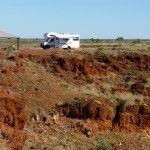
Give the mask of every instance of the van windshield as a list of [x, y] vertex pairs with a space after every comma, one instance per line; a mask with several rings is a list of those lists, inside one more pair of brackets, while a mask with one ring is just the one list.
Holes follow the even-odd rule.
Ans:
[[50, 38], [48, 38], [47, 37], [46, 42], [48, 42], [52, 39]]
[[54, 40], [54, 38], [48, 38], [47, 37], [46, 42], [53, 42]]

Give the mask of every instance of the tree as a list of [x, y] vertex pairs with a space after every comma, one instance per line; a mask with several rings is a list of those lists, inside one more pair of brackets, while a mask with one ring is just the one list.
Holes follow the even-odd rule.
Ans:
[[123, 41], [125, 39], [123, 37], [119, 37], [115, 40], [119, 41]]

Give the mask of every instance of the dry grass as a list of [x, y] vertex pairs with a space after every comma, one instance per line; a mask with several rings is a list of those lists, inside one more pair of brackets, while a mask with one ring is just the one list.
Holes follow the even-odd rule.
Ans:
[[88, 95], [99, 96], [99, 93], [95, 85], [96, 84], [87, 84], [85, 85], [80, 87], [79, 90], [80, 93], [83, 93]]
[[103, 89], [110, 91], [110, 90], [115, 86], [109, 83], [106, 83], [102, 85]]
[[0, 61], [0, 67], [11, 67], [9, 66], [13, 67], [11, 66], [16, 66], [16, 63], [15, 62], [4, 59], [3, 59], [1, 60]]
[[94, 51], [96, 52], [93, 54], [98, 55], [102, 55], [110, 57], [114, 57], [118, 56], [118, 52], [120, 51], [113, 51], [112, 49], [108, 49], [100, 48]]
[[135, 101], [139, 103], [139, 104], [143, 104], [144, 103], [144, 99], [143, 95], [137, 94], [139, 95], [134, 95], [134, 94], [127, 92], [123, 92], [125, 93], [116, 93], [114, 97], [117, 101], [117, 102], [121, 103], [124, 102], [126, 106], [131, 106], [135, 104]]

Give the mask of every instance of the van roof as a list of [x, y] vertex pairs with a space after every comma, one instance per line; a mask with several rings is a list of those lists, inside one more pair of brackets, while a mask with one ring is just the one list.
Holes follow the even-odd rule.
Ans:
[[71, 34], [63, 33], [49, 32], [50, 33], [46, 33], [45, 32], [44, 37], [48, 38], [49, 37], [55, 36], [59, 38], [65, 38], [78, 37], [79, 39], [80, 35], [76, 34]]

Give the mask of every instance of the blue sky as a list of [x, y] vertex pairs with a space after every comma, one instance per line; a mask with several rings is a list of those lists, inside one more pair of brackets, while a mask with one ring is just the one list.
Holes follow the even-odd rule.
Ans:
[[150, 39], [150, 0], [0, 0], [0, 31], [4, 31], [24, 38], [42, 38], [43, 34], [50, 31], [64, 33], [76, 33], [81, 35], [81, 38], [92, 38], [109, 39], [116, 38], [120, 36], [125, 38], [144, 39]]

